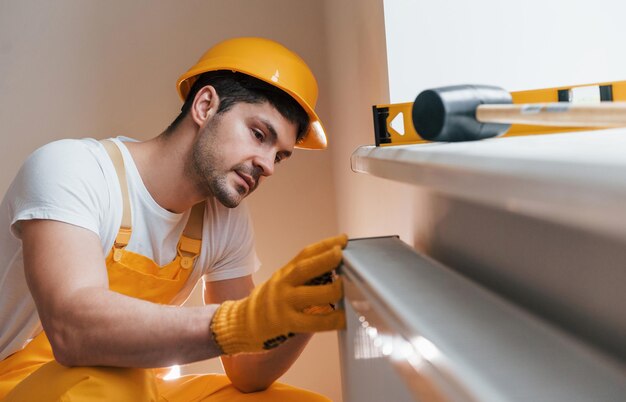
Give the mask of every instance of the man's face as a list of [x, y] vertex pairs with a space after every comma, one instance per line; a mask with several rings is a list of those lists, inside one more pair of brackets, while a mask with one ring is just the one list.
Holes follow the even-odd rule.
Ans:
[[237, 103], [229, 110], [210, 119], [200, 128], [193, 147], [189, 171], [203, 195], [216, 197], [225, 207], [234, 208], [259, 185], [261, 178], [273, 174], [276, 164], [288, 158], [291, 154], [295, 145], [297, 128], [295, 124], [288, 121], [268, 102], [259, 104]]

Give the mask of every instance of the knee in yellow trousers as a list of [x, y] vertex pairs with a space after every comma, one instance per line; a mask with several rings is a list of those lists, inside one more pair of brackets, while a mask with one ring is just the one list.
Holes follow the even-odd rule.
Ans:
[[38, 369], [17, 385], [6, 397], [3, 402], [42, 401], [90, 401], [149, 402], [160, 401], [152, 370], [125, 368], [103, 367], [81, 367], [69, 368], [61, 365], [55, 361], [51, 361]]
[[230, 382], [226, 376], [215, 374], [184, 376], [176, 380], [168, 381], [156, 376], [153, 370], [147, 369], [104, 367], [81, 367], [69, 368], [61, 365], [54, 360], [42, 366], [17, 385], [1, 402], [19, 402], [28, 401], [49, 402], [82, 401], [151, 402], [275, 402], [330, 402], [327, 398], [315, 393], [278, 383], [274, 384], [265, 391], [245, 394], [238, 391]]

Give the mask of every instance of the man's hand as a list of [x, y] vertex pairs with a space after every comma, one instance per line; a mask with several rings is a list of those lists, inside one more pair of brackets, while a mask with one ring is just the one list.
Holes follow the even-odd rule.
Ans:
[[211, 328], [217, 343], [225, 354], [234, 354], [244, 352], [257, 352], [277, 346], [292, 333], [316, 332], [340, 329], [345, 327], [345, 318], [344, 311], [338, 310], [322, 314], [311, 314], [304, 311], [310, 306], [325, 305], [338, 301], [343, 295], [341, 278], [332, 283], [316, 286], [306, 285], [310, 280], [331, 271], [339, 265], [342, 257], [341, 249], [347, 244], [347, 236], [340, 235], [309, 246], [303, 250], [288, 264], [273, 274], [269, 280], [255, 289], [248, 297], [235, 301], [227, 301], [221, 304], [212, 319]]

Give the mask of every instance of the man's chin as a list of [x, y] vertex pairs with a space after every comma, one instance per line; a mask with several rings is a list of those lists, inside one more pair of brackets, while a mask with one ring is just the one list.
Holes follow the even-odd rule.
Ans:
[[219, 202], [224, 206], [228, 208], [234, 208], [238, 206], [241, 202], [245, 196], [241, 196], [237, 195], [239, 196], [218, 196], [216, 197]]
[[213, 186], [209, 186], [211, 189], [211, 196], [216, 199], [219, 203], [228, 208], [234, 208], [238, 206], [247, 195], [245, 190], [242, 186], [242, 188], [231, 187], [223, 185], [215, 185]]

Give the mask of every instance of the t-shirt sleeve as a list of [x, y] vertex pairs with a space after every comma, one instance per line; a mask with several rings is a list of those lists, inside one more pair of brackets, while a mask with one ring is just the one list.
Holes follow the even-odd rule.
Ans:
[[88, 229], [99, 235], [99, 229], [103, 208], [108, 199], [103, 172], [94, 156], [80, 140], [61, 140], [43, 146], [30, 155], [21, 168], [10, 188], [9, 210], [11, 215], [11, 230], [13, 235], [20, 239], [20, 222], [25, 220], [44, 219], [60, 221]]
[[256, 253], [255, 247], [253, 226], [245, 203], [236, 208], [228, 210], [228, 215], [226, 219], [222, 221], [223, 225], [214, 229], [219, 232], [218, 241], [214, 243], [214, 250], [221, 250], [217, 258], [214, 263], [210, 264], [205, 271], [204, 280], [209, 282], [236, 278], [252, 274], [258, 270], [261, 265]]

